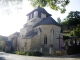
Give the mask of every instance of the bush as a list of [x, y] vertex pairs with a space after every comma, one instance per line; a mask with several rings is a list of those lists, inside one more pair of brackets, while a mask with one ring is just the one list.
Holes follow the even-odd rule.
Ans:
[[63, 40], [71, 39], [68, 37], [70, 36], [67, 36], [63, 35]]
[[43, 55], [41, 52], [37, 51], [33, 52], [28, 52], [28, 55], [31, 56], [39, 56]]
[[22, 55], [33, 56], [39, 56], [44, 55], [42, 53], [38, 51], [32, 52], [25, 52], [15, 51], [15, 54]]

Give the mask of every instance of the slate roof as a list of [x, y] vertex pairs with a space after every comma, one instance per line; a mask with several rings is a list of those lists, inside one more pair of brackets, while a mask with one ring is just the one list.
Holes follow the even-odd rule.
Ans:
[[37, 10], [38, 11], [42, 13], [44, 13], [50, 16], [52, 15], [48, 13], [45, 9], [40, 7], [39, 5], [38, 8], [33, 10], [33, 11], [27, 14], [28, 15]]
[[40, 22], [35, 25], [34, 27], [38, 26], [39, 25], [56, 25], [61, 27], [53, 18], [49, 16], [50, 17], [45, 18]]
[[31, 38], [35, 36], [36, 34], [37, 36], [37, 31], [36, 33], [33, 29], [32, 31], [28, 32], [24, 38]]

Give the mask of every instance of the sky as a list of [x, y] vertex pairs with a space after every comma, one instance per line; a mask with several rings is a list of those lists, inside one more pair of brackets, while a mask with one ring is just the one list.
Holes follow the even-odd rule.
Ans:
[[[20, 4], [16, 5], [11, 5], [10, 2], [8, 6], [3, 6], [1, 7], [0, 5], [0, 35], [7, 36], [8, 36], [16, 32], [20, 32], [20, 29], [24, 27], [23, 26], [26, 22], [27, 24], [27, 18], [26, 14], [27, 14], [33, 10], [34, 8], [29, 4], [31, 3], [25, 0], [22, 0], [24, 1]], [[66, 11], [67, 9], [66, 13], [62, 14], [58, 11], [55, 11], [49, 8], [50, 7], [45, 7], [45, 8], [48, 12], [49, 13], [51, 14], [53, 18], [57, 21], [57, 18], [60, 17], [60, 18], [63, 22], [63, 19], [67, 16], [70, 11], [80, 11], [80, 6], [79, 8], [80, 0], [70, 0], [69, 6], [68, 4], [66, 7]]]

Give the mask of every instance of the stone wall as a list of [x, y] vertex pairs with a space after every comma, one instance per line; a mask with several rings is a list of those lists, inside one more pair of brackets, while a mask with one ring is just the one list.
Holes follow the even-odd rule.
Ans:
[[[44, 35], [47, 35], [47, 43], [48, 41], [47, 46], [48, 48], [50, 44], [52, 44], [54, 49], [59, 49], [59, 39], [56, 38], [59, 38], [59, 33], [62, 39], [63, 37], [61, 32], [60, 34], [61, 28], [61, 27], [53, 25], [41, 25], [35, 28], [36, 29], [41, 28], [42, 32], [41, 33], [41, 44], [44, 45]], [[50, 38], [51, 34], [50, 32], [53, 27], [54, 32], [53, 36], [53, 40], [51, 42], [51, 36]], [[62, 42], [63, 42], [61, 39], [60, 43], [61, 41], [61, 45], [62, 47]]]
[[33, 37], [31, 41], [31, 48], [33, 51], [37, 50], [41, 50], [40, 49], [41, 44], [39, 38], [38, 40], [38, 35], [37, 35]]

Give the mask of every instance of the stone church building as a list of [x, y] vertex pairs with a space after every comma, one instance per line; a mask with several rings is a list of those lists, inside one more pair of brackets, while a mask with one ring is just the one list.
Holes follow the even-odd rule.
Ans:
[[37, 50], [43, 52], [44, 51], [48, 51], [52, 49], [60, 50], [62, 46], [62, 42], [63, 38], [62, 40], [63, 36], [62, 33], [62, 29], [60, 25], [50, 16], [52, 15], [48, 13], [44, 8], [38, 7], [39, 8], [35, 9], [29, 13], [27, 15], [27, 22], [24, 26], [20, 31], [20, 50], [23, 51], [36, 51]]
[[15, 40], [17, 42], [16, 45], [13, 43], [13, 45], [12, 46], [16, 49], [22, 51], [38, 51], [43, 52], [48, 51], [46, 52], [52, 53], [50, 52], [54, 49], [55, 50], [61, 50], [62, 45], [63, 41], [62, 29], [60, 25], [50, 16], [52, 15], [48, 13], [44, 8], [38, 7], [39, 8], [35, 9], [29, 13], [27, 15], [27, 23], [23, 25], [25, 26], [20, 30], [20, 35], [19, 32], [16, 36], [16, 34], [14, 34], [8, 37], [8, 39], [13, 41], [13, 39], [15, 43]]

